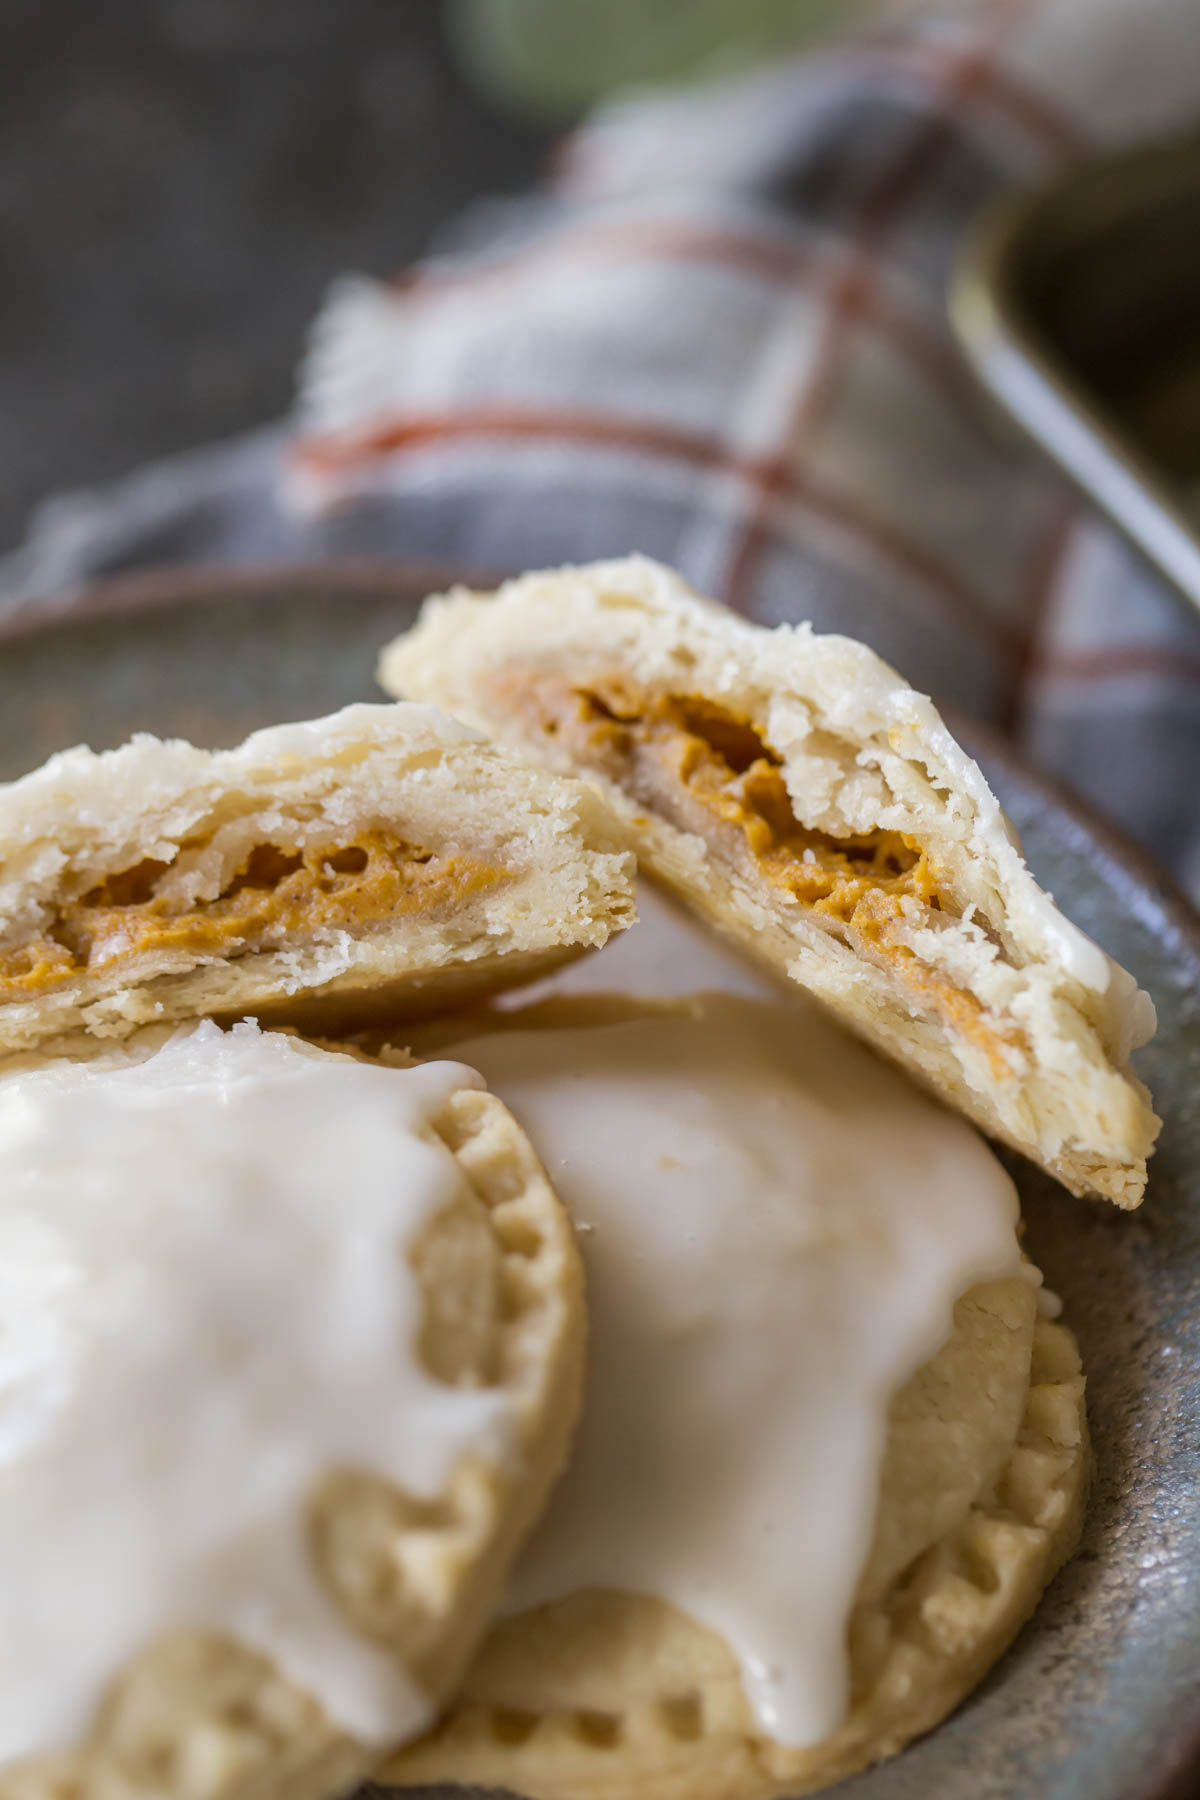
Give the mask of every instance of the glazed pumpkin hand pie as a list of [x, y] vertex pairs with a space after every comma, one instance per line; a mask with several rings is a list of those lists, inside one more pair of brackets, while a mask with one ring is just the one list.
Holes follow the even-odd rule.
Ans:
[[473, 1072], [451, 1063], [392, 1069], [244, 1024], [227, 1033], [205, 1023], [144, 1033], [78, 1061], [29, 1058], [0, 1078], [0, 1341], [4, 1346], [4, 1477], [0, 1494], [0, 1797], [20, 1800], [318, 1800], [344, 1792], [386, 1751], [429, 1724], [485, 1629], [502, 1577], [559, 1472], [579, 1406], [583, 1324], [581, 1273], [571, 1226], [521, 1130]]
[[632, 920], [632, 857], [595, 792], [499, 753], [467, 729], [427, 708], [358, 705], [325, 719], [262, 730], [234, 750], [215, 752], [141, 735], [113, 753], [69, 750], [0, 792], [0, 1050], [22, 1050], [82, 1030], [117, 1037], [145, 1024], [207, 1014], [338, 1028], [378, 1009], [434, 1008], [525, 979], [605, 940]]
[[529, 748], [551, 767], [589, 776], [633, 828], [644, 866], [719, 929], [829, 1005], [844, 1022], [990, 1131], [1041, 1163], [1071, 1188], [1136, 1206], [1159, 1122], [1127, 1059], [1153, 1030], [1153, 1009], [1131, 977], [1063, 918], [1026, 869], [1015, 835], [976, 765], [953, 740], [933, 706], [863, 645], [800, 625], [764, 630], [691, 593], [671, 571], [640, 558], [523, 576], [490, 596], [459, 590], [428, 602], [416, 627], [383, 652], [380, 679], [391, 694], [440, 703], [505, 742]]
[[1082, 1379], [1075, 1345], [1019, 1248], [1017, 1196], [1007, 1175], [975, 1132], [814, 1012], [799, 1029], [794, 1004], [705, 995], [684, 1006], [566, 998], [499, 1017], [447, 1051], [481, 1071], [528, 1131], [579, 1231], [589, 1295], [589, 1357], [583, 1419], [568, 1470], [514, 1572], [504, 1609], [440, 1724], [385, 1765], [380, 1784], [468, 1783], [545, 1800], [755, 1800], [813, 1791], [897, 1750], [956, 1706], [1004, 1649], [1077, 1539], [1089, 1470]]

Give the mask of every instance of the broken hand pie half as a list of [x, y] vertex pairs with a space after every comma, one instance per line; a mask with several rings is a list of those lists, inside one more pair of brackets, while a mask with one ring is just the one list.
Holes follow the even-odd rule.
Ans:
[[142, 735], [109, 754], [71, 749], [0, 792], [0, 1052], [23, 1051], [84, 1030], [113, 1038], [143, 1025], [203, 1015], [226, 1019], [245, 1015], [332, 1030], [373, 1016], [439, 1008], [538, 975], [632, 922], [632, 859], [608, 810], [590, 788], [507, 758], [461, 725], [427, 708], [358, 705], [325, 719], [261, 730], [236, 749], [214, 752]]
[[1153, 1008], [1131, 978], [1063, 917], [1027, 871], [1017, 839], [979, 769], [954, 740], [933, 705], [862, 644], [801, 625], [762, 629], [695, 595], [670, 571], [641, 557], [524, 576], [488, 596], [460, 589], [428, 602], [416, 627], [383, 652], [380, 680], [391, 694], [440, 704], [503, 741], [532, 751], [551, 768], [589, 777], [631, 826], [643, 865], [714, 926], [825, 1002], [845, 1023], [991, 1132], [1041, 1163], [1074, 1191], [1102, 1194], [1127, 1207], [1139, 1204], [1158, 1122], [1127, 1058], [1153, 1031]]

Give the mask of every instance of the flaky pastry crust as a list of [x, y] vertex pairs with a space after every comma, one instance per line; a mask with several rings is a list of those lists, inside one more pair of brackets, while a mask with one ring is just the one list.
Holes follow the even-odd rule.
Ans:
[[633, 920], [632, 858], [609, 812], [590, 790], [499, 753], [464, 727], [424, 707], [355, 706], [327, 719], [261, 730], [233, 751], [213, 752], [143, 736], [109, 754], [73, 749], [0, 791], [0, 1054], [38, 1048], [80, 1032], [117, 1038], [147, 1024], [206, 1015], [340, 1031], [374, 1016], [438, 1010], [530, 978], [603, 941]]
[[460, 589], [428, 602], [416, 627], [384, 650], [379, 673], [388, 692], [439, 703], [503, 741], [593, 782], [634, 833], [643, 867], [747, 951], [812, 992], [849, 1026], [990, 1132], [1041, 1163], [1072, 1189], [1136, 1206], [1159, 1123], [1127, 1059], [1153, 1027], [1153, 1010], [1132, 979], [1062, 917], [1028, 872], [1017, 839], [978, 767], [955, 742], [933, 706], [863, 645], [800, 625], [764, 630], [691, 593], [673, 572], [640, 558], [523, 576], [489, 596]]

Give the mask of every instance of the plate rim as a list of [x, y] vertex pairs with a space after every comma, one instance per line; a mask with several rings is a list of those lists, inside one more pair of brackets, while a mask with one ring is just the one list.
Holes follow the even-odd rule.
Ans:
[[207, 602], [217, 605], [239, 599], [268, 598], [280, 585], [317, 592], [334, 585], [375, 591], [393, 585], [409, 599], [416, 588], [432, 594], [462, 585], [490, 591], [510, 576], [512, 571], [447, 561], [363, 556], [314, 560], [285, 560], [239, 565], [207, 563], [157, 564], [18, 596], [6, 604], [0, 596], [0, 644], [84, 620], [116, 614], [167, 609], [173, 604]]

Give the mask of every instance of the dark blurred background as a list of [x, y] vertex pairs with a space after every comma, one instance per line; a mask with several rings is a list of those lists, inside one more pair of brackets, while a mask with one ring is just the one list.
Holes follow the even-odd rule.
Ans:
[[501, 111], [463, 71], [439, 0], [0, 0], [0, 549], [19, 538], [31, 505], [55, 489], [114, 476], [153, 455], [209, 440], [275, 417], [287, 406], [306, 328], [330, 278], [346, 267], [384, 274], [419, 254], [438, 225], [477, 196], [518, 190], [538, 174], [555, 129]]

